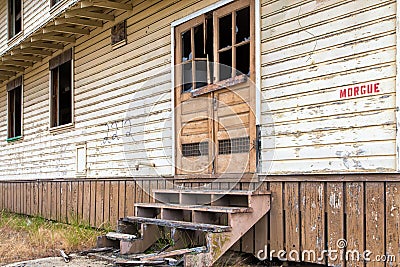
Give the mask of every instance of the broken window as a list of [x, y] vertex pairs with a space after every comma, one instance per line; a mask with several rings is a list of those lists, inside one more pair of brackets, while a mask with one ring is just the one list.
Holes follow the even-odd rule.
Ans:
[[8, 28], [9, 38], [13, 37], [22, 31], [22, 5], [21, 0], [8, 0]]
[[64, 125], [72, 123], [72, 78], [72, 50], [70, 49], [50, 61], [51, 81], [51, 123], [51, 127], [55, 127]]
[[116, 45], [121, 45], [126, 44], [127, 36], [126, 26], [126, 22], [125, 20], [115, 25], [111, 28], [111, 42], [113, 46]]
[[250, 6], [249, 6], [236, 10], [221, 12], [218, 17], [219, 43], [217, 54], [217, 60], [220, 64], [217, 80], [225, 80], [240, 75], [245, 75], [250, 76], [250, 64], [251, 66], [250, 58], [251, 48], [250, 44], [251, 40]]
[[20, 77], [7, 84], [8, 98], [8, 138], [13, 138], [22, 136], [22, 77]]
[[[250, 77], [252, 66], [253, 41], [251, 36], [253, 31], [251, 19], [251, 9], [249, 0], [240, 0], [214, 11], [196, 18], [176, 28], [177, 45], [176, 48], [176, 63], [178, 64], [177, 83], [182, 92], [190, 92], [196, 89], [218, 82], [227, 80], [242, 75]], [[213, 63], [217, 63], [215, 69]]]
[[212, 51], [207, 51], [207, 44], [209, 48], [212, 43], [212, 32], [210, 33], [206, 27], [206, 21], [199, 21], [199, 23], [195, 24], [179, 34], [180, 36], [180, 40], [179, 44], [181, 48], [179, 54], [181, 66], [182, 85], [182, 89], [184, 92], [188, 92], [194, 89], [202, 87], [210, 83], [211, 78], [209, 68], [210, 70], [210, 56], [212, 58]]

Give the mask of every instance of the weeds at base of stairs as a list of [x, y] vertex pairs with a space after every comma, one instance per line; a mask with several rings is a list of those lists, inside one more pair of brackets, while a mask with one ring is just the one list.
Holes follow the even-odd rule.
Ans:
[[77, 223], [78, 219], [69, 225], [48, 220], [38, 217], [25, 216], [6, 212], [0, 210], [0, 264], [6, 264], [40, 258], [49, 257], [60, 257], [60, 250], [64, 250], [67, 254], [95, 247], [97, 236], [103, 235], [108, 231], [94, 229], [88, 225]]

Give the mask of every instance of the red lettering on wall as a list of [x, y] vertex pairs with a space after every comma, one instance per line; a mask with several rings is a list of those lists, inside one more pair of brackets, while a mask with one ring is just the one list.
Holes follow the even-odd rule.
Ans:
[[354, 96], [360, 95], [359, 94], [359, 88], [360, 87], [356, 86], [354, 88]]
[[347, 90], [346, 89], [342, 89], [340, 92], [340, 98], [346, 98], [347, 94], [346, 95]]
[[373, 85], [371, 84], [367, 86], [367, 92], [368, 94], [372, 94], [373, 90], [371, 89], [373, 89]]
[[379, 83], [375, 83], [374, 87], [374, 91], [375, 93], [379, 93], [380, 91], [378, 87], [379, 87]]
[[346, 98], [358, 96], [362, 96], [381, 92], [380, 85], [380, 83], [368, 83], [370, 84], [355, 85], [351, 87], [345, 88], [347, 89], [340, 89], [340, 98]]
[[366, 92], [366, 87], [367, 86], [363, 85], [361, 87], [361, 93], [363, 96]]

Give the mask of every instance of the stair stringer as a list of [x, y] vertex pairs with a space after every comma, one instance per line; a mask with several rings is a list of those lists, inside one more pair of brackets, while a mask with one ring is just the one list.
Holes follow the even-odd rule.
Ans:
[[219, 233], [212, 233], [210, 232], [206, 234], [208, 252], [197, 254], [191, 254], [185, 255], [185, 266], [190, 267], [206, 267], [211, 266], [226, 252], [245, 234], [262, 218], [267, 214], [270, 209], [270, 195], [252, 195], [250, 201], [250, 205], [253, 209], [253, 213], [244, 213], [230, 214], [230, 225], [233, 229], [229, 232]]
[[121, 255], [132, 254], [142, 253], [150, 247], [160, 238], [161, 238], [161, 233], [157, 225], [153, 225], [149, 224], [150, 225], [142, 225], [141, 228], [142, 228], [141, 233], [141, 238], [127, 241], [128, 240], [121, 240], [120, 243], [120, 253]]

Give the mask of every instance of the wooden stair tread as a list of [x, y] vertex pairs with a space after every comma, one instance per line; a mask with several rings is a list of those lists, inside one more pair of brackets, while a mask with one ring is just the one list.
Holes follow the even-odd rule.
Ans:
[[219, 233], [222, 232], [227, 232], [231, 230], [230, 226], [217, 225], [211, 224], [197, 223], [182, 221], [178, 221], [162, 219], [152, 218], [141, 217], [129, 216], [131, 217], [126, 217], [122, 220], [124, 221], [132, 223], [151, 224], [155, 225], [181, 229], [194, 230]]
[[207, 194], [212, 195], [268, 195], [271, 193], [268, 191], [257, 191], [237, 190], [222, 190], [202, 189], [195, 190], [185, 189], [155, 189], [154, 188], [153, 193], [178, 194], [180, 193], [187, 194], [199, 194], [203, 195]]
[[181, 255], [191, 253], [201, 253], [206, 251], [208, 249], [204, 246], [200, 247], [192, 248], [181, 249], [170, 251], [158, 253], [150, 254], [146, 255], [142, 255], [138, 257], [141, 261], [146, 260], [155, 260], [164, 258], [169, 257]]
[[113, 232], [110, 232], [106, 234], [106, 236], [107, 238], [113, 240], [128, 240], [128, 241], [137, 239], [137, 237], [138, 236], [129, 234]]
[[159, 208], [185, 210], [192, 210], [197, 211], [212, 212], [219, 213], [217, 212], [226, 213], [246, 213], [251, 212], [254, 210], [250, 207], [240, 207], [218, 206], [196, 205], [169, 204], [167, 203], [134, 203], [135, 207], [152, 208]]

